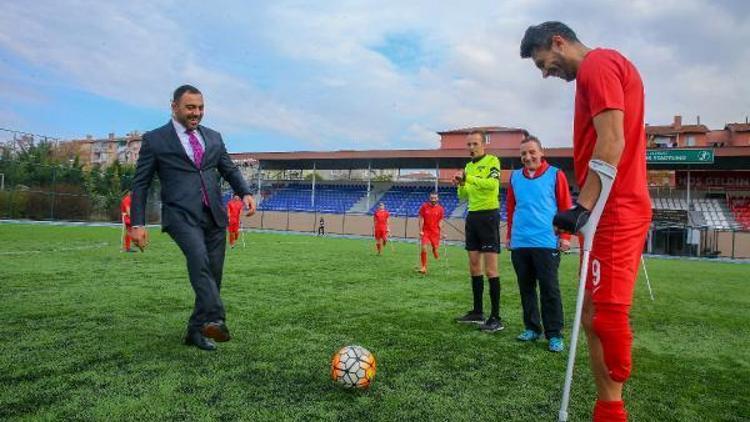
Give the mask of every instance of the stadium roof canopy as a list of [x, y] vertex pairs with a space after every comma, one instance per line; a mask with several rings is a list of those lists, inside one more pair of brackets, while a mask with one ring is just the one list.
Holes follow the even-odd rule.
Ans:
[[[427, 150], [377, 150], [288, 152], [234, 153], [230, 154], [233, 160], [237, 161], [248, 160], [256, 160], [260, 162], [262, 168], [271, 170], [288, 169], [312, 169], [314, 164], [317, 169], [325, 170], [332, 169], [365, 169], [369, 167], [375, 169], [393, 169], [397, 168], [410, 169], [463, 168], [469, 160], [468, 151], [460, 149], [431, 149]], [[572, 168], [572, 148], [547, 148], [545, 152], [549, 160], [559, 166], [566, 166]], [[501, 157], [503, 168], [517, 168], [521, 165], [517, 149], [486, 149], [486, 152]]]
[[528, 135], [528, 131], [524, 129], [520, 128], [507, 127], [501, 126], [480, 126], [478, 127], [470, 127], [451, 130], [436, 132], [440, 135], [459, 134], [468, 134], [476, 132], [494, 133], [503, 132], [520, 132]]
[[[275, 152], [247, 152], [230, 154], [234, 161], [260, 162], [261, 168], [269, 170], [298, 169], [305, 170], [314, 168], [323, 170], [340, 169], [365, 169], [369, 167], [375, 169], [435, 169], [436, 167], [450, 169], [463, 168], [469, 159], [466, 151], [462, 149], [431, 149], [427, 150], [362, 150]], [[714, 147], [714, 163], [709, 165], [689, 165], [669, 163], [649, 164], [649, 170], [750, 170], [750, 147]], [[564, 170], [573, 170], [572, 148], [545, 148], [545, 155], [550, 163]], [[493, 149], [487, 148], [487, 152], [501, 158], [501, 166], [505, 169], [520, 168], [521, 164], [517, 148]]]

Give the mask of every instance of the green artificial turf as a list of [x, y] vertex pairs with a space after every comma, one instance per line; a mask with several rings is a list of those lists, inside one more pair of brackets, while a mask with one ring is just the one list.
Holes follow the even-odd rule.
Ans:
[[[194, 297], [187, 281], [184, 258], [168, 236], [151, 229], [152, 243], [145, 253], [119, 253], [119, 228], [1, 224], [0, 235], [0, 419], [179, 420], [296, 420], [469, 421], [489, 420], [556, 421], [567, 355], [547, 352], [545, 340], [525, 345], [513, 339], [523, 328], [518, 290], [507, 252], [501, 254], [502, 312], [507, 330], [490, 335], [452, 321], [469, 309], [471, 300], [465, 253], [460, 247], [449, 247], [447, 260], [431, 263], [426, 278], [414, 272], [418, 258], [416, 245], [396, 242], [377, 258], [372, 241], [287, 234], [247, 233], [247, 247], [227, 251], [222, 294], [233, 339], [212, 353], [180, 344]], [[657, 301], [651, 302], [643, 279], [638, 281], [632, 315], [635, 334], [633, 375], [624, 392], [632, 421], [749, 420], [750, 412], [750, 264], [650, 259], [647, 264]], [[329, 378], [329, 360], [338, 347], [359, 343], [376, 355], [378, 371], [370, 391], [350, 391], [336, 387]], [[582, 335], [572, 393], [570, 420], [589, 420], [595, 394]], [[577, 255], [565, 256], [560, 273], [568, 337], [575, 303]]]

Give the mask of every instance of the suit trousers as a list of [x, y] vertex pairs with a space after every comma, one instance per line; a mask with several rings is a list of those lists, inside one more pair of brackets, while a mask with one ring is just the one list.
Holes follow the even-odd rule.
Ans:
[[194, 309], [188, 323], [188, 334], [197, 331], [207, 322], [225, 321], [225, 310], [220, 294], [225, 254], [226, 230], [216, 224], [210, 210], [204, 207], [201, 221], [199, 225], [192, 225], [185, 219], [173, 223], [166, 230], [182, 251], [186, 259], [187, 268], [190, 282], [195, 294], [195, 300]]
[[541, 300], [541, 313], [545, 335], [548, 339], [552, 337], [561, 337], [561, 331], [563, 327], [563, 311], [559, 286], [558, 270], [560, 262], [560, 253], [557, 249], [545, 248], [518, 248], [512, 250], [511, 258], [516, 274], [522, 303], [524, 324], [526, 328], [542, 334], [536, 285], [538, 280]]

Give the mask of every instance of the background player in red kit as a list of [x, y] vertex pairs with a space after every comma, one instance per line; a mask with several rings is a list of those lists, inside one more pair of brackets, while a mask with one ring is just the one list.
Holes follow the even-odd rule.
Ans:
[[381, 256], [383, 248], [387, 242], [387, 239], [390, 232], [389, 225], [389, 213], [385, 208], [384, 203], [380, 202], [376, 211], [373, 216], [373, 228], [376, 244], [377, 254]]
[[420, 256], [421, 264], [420, 273], [426, 274], [427, 270], [427, 253], [426, 244], [432, 245], [432, 252], [435, 259], [439, 259], [438, 253], [441, 237], [444, 214], [444, 208], [438, 203], [439, 199], [437, 192], [432, 192], [429, 197], [429, 201], [424, 203], [419, 210], [419, 221], [421, 251]]
[[521, 58], [532, 58], [544, 77], [555, 76], [569, 82], [576, 79], [576, 89], [573, 146], [575, 174], [581, 191], [574, 207], [555, 216], [553, 223], [559, 231], [575, 233], [583, 227], [601, 192], [601, 183], [597, 174], [589, 170], [589, 162], [595, 158], [617, 167], [616, 177], [594, 236], [582, 315], [582, 324], [587, 334], [590, 360], [598, 395], [593, 414], [594, 421], [617, 421], [628, 420], [622, 399], [622, 389], [631, 372], [631, 350], [633, 337], [629, 323], [629, 314], [639, 261], [651, 219], [651, 205], [647, 187], [645, 154], [646, 144], [644, 120], [644, 87], [638, 71], [629, 60], [616, 51], [608, 49], [591, 49], [582, 44], [570, 28], [559, 22], [546, 22], [528, 28], [521, 43]]
[[228, 225], [229, 241], [230, 247], [234, 248], [236, 242], [239, 237], [240, 221], [240, 217], [244, 204], [238, 195], [233, 195], [232, 199], [227, 204]]
[[122, 252], [131, 252], [131, 238], [129, 234], [132, 226], [131, 223], [130, 211], [131, 205], [131, 194], [129, 190], [125, 190], [125, 196], [122, 198], [120, 206], [121, 216], [121, 222], [124, 227], [122, 239]]

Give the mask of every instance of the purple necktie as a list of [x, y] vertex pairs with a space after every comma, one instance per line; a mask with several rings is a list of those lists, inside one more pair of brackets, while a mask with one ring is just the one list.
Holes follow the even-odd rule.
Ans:
[[[193, 159], [196, 166], [199, 170], [201, 169], [202, 161], [204, 154], [204, 150], [200, 142], [195, 134], [195, 130], [185, 130], [189, 138], [189, 142], [193, 151]], [[206, 192], [203, 179], [201, 174], [201, 187], [202, 201], [205, 206], [209, 206], [208, 198]]]

